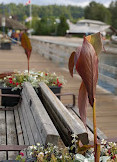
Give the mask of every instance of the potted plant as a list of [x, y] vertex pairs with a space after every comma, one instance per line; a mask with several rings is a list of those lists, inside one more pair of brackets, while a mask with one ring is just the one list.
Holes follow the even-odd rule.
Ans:
[[[65, 148], [67, 147], [62, 148], [54, 145], [50, 143], [49, 143], [45, 146], [40, 144], [40, 143], [35, 144], [37, 145], [30, 146], [25, 150], [28, 154], [29, 155], [27, 159], [24, 156], [23, 149], [20, 153], [16, 158], [16, 160], [18, 160], [22, 162], [24, 161], [31, 162], [33, 161], [38, 162], [44, 162], [48, 161], [61, 162], [65, 161], [70, 162], [94, 162], [94, 148], [90, 148], [88, 151], [86, 147], [85, 148], [85, 152], [82, 148], [81, 150], [76, 147], [76, 152], [74, 153], [72, 153], [72, 149], [76, 146], [74, 144], [69, 148], [70, 147]], [[104, 140], [102, 140], [101, 143], [100, 158], [100, 162], [112, 162], [117, 161], [117, 147], [116, 143], [110, 142], [108, 142]], [[73, 142], [77, 143], [78, 141], [74, 138]], [[75, 135], [72, 136], [76, 137]]]
[[[13, 73], [6, 73], [6, 75], [2, 74], [0, 76], [1, 79], [0, 80], [1, 87], [0, 88], [2, 92], [2, 94], [17, 94], [19, 95], [22, 89], [24, 82], [30, 82], [35, 89], [38, 95], [38, 83], [42, 81], [46, 83], [54, 93], [59, 93], [61, 92], [61, 88], [65, 81], [63, 77], [64, 76], [57, 76], [56, 73], [45, 72], [39, 71], [29, 71], [29, 72], [26, 70], [22, 72], [18, 71], [17, 71]], [[19, 102], [19, 98], [3, 97], [2, 98], [2, 105], [5, 106], [14, 106]]]

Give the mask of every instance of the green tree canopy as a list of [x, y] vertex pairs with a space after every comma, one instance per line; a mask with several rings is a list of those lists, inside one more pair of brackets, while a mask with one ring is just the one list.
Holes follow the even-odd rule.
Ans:
[[84, 11], [84, 15], [86, 19], [98, 20], [106, 23], [109, 24], [111, 23], [111, 14], [109, 10], [101, 4], [99, 3], [95, 3], [97, 2], [93, 1], [91, 2], [90, 2], [89, 6], [86, 7]]
[[117, 1], [114, 2], [113, 0], [110, 4], [109, 9], [112, 15], [112, 18], [111, 25], [117, 29]]
[[58, 24], [57, 31], [57, 35], [62, 36], [64, 36], [65, 35], [67, 30], [69, 29], [69, 25], [67, 24], [65, 16], [62, 15], [60, 18], [60, 23]]

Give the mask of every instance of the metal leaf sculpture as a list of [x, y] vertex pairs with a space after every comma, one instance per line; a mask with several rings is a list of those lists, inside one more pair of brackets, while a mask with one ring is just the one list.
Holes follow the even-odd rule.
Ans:
[[86, 37], [84, 37], [84, 41], [83, 42], [82, 47], [78, 47], [76, 51], [72, 53], [69, 59], [69, 65], [68, 65], [71, 76], [73, 76], [73, 69], [75, 65], [77, 71], [81, 77], [82, 79], [82, 80], [81, 86], [79, 90], [78, 103], [79, 111], [82, 120], [86, 127], [86, 111], [88, 100], [89, 100], [90, 105], [93, 107], [94, 100], [96, 88], [96, 84], [98, 79], [98, 56], [102, 49], [101, 33], [96, 33], [96, 34], [90, 35]]
[[95, 162], [99, 162], [100, 152], [100, 146], [101, 145], [97, 144], [97, 140], [96, 121], [96, 117], [95, 102], [95, 98], [96, 86], [98, 78], [98, 56], [102, 49], [101, 33], [97, 33], [96, 34], [85, 37], [83, 42], [82, 47], [77, 48], [77, 51], [72, 53], [69, 60], [69, 70], [72, 77], [73, 75], [73, 70], [75, 65], [77, 71], [81, 77], [82, 78], [82, 82], [79, 91], [78, 102], [79, 112], [82, 120], [85, 126], [86, 126], [86, 111], [88, 102], [88, 100], [93, 109], [93, 118], [94, 136], [94, 146], [95, 158]]
[[29, 60], [31, 55], [32, 49], [31, 43], [30, 40], [26, 34], [27, 33], [23, 33], [21, 37], [21, 46], [24, 48], [26, 56], [27, 56], [28, 66], [28, 73], [29, 71]]

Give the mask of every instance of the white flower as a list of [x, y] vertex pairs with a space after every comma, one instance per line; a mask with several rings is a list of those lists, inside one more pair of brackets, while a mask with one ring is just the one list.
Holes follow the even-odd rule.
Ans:
[[32, 146], [27, 147], [31, 150], [35, 147], [33, 146]]
[[45, 154], [48, 154], [50, 152], [46, 151], [45, 150]]
[[40, 146], [40, 143], [37, 143], [37, 146]]
[[32, 155], [32, 153], [31, 151], [29, 155]]
[[43, 155], [44, 157], [44, 153], [42, 152], [41, 152], [37, 155]]
[[101, 142], [101, 144], [105, 144], [104, 145], [108, 142], [106, 140], [102, 139]]
[[35, 151], [37, 148], [37, 146], [34, 146]]

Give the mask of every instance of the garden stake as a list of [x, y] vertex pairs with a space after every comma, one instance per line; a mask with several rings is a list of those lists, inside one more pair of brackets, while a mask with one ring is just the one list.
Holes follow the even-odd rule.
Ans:
[[93, 110], [93, 121], [94, 135], [94, 148], [95, 156], [94, 154], [95, 158], [95, 162], [99, 162], [100, 156], [97, 154], [100, 154], [100, 145], [97, 144], [97, 136], [96, 123], [96, 105], [95, 107], [96, 101], [94, 97]]
[[28, 75], [29, 73], [29, 59], [27, 59], [28, 61]]

